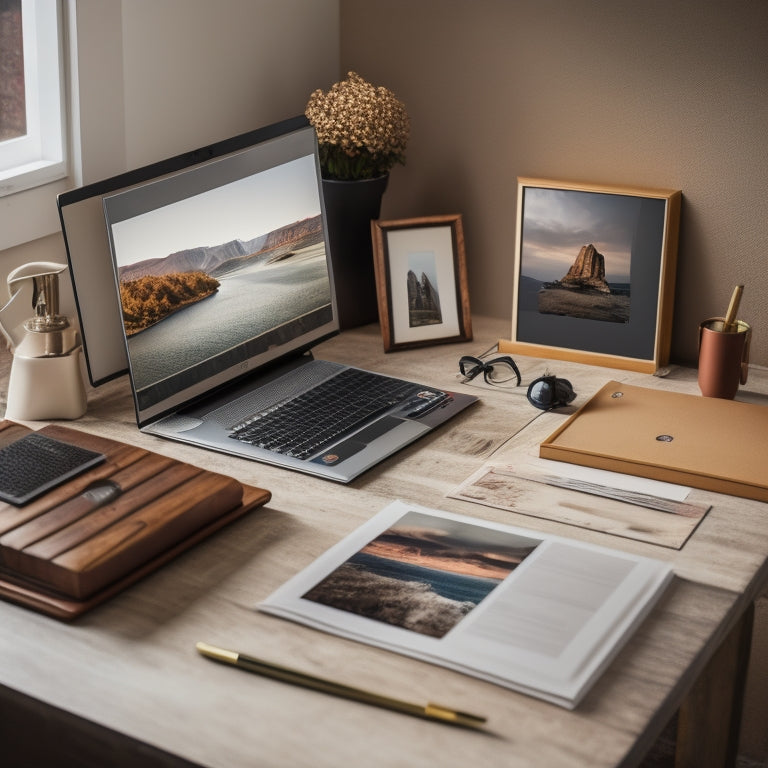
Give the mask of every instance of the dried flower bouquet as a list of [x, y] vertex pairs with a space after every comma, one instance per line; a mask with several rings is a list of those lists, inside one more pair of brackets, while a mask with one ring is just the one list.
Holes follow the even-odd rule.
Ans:
[[410, 121], [404, 105], [388, 88], [373, 86], [355, 72], [349, 72], [346, 79], [334, 84], [326, 93], [319, 89], [311, 94], [305, 113], [317, 133], [321, 166], [324, 178], [343, 180], [354, 180], [374, 178], [386, 174], [397, 163], [404, 164], [406, 147], [410, 131]]

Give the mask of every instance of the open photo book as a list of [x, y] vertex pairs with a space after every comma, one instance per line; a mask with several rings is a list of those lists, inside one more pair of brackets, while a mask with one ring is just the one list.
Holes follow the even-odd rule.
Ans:
[[260, 610], [329, 632], [437, 664], [573, 709], [661, 595], [673, 575], [672, 567], [663, 562], [581, 542], [394, 501], [257, 605]]

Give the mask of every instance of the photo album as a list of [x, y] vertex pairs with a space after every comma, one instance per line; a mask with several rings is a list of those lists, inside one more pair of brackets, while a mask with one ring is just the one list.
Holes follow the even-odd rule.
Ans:
[[674, 574], [670, 564], [585, 543], [395, 501], [342, 540], [257, 606], [262, 611], [332, 633], [444, 666], [573, 709], [657, 601]]

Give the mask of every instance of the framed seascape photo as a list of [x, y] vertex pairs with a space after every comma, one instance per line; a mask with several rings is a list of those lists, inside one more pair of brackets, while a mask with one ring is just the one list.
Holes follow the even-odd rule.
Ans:
[[385, 352], [394, 350], [439, 343], [470, 340], [472, 335], [462, 223], [460, 214], [386, 221], [378, 220], [371, 222], [379, 315]]
[[518, 180], [516, 248], [511, 340], [500, 341], [500, 351], [567, 360], [652, 373], [667, 364], [669, 357], [681, 198], [681, 191], [602, 186], [523, 178]]

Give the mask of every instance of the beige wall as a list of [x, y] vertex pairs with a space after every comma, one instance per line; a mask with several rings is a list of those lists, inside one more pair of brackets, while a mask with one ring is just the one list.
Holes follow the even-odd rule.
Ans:
[[768, 246], [768, 44], [768, 3], [758, 0], [723, 3], [710, 0], [386, 0], [341, 0], [341, 65], [393, 90], [405, 101], [413, 121], [407, 166], [393, 172], [382, 215], [409, 216], [459, 212], [464, 216], [472, 311], [511, 318], [517, 176], [681, 189], [684, 193], [672, 349], [673, 360], [695, 364], [698, 322], [725, 312], [734, 283], [746, 284], [740, 316], [755, 327], [752, 361], [768, 366], [768, 306], [765, 250]]
[[338, 64], [339, 28], [337, 0], [133, 0], [122, 0], [126, 156], [128, 167], [134, 167], [302, 113], [310, 92], [332, 77]]
[[[746, 284], [740, 316], [754, 326], [753, 363], [768, 365], [768, 13], [768, 1], [645, 0], [341, 0], [341, 67], [392, 89], [406, 102], [413, 123], [407, 165], [393, 171], [381, 215], [387, 218], [461, 212], [464, 220], [472, 309], [476, 312], [511, 318], [517, 176], [526, 176], [612, 184], [682, 189], [683, 201], [672, 350], [673, 360], [695, 364], [698, 322], [725, 313], [734, 284]], [[759, 600], [742, 744], [745, 754], [766, 761], [768, 746], [768, 597]]]

